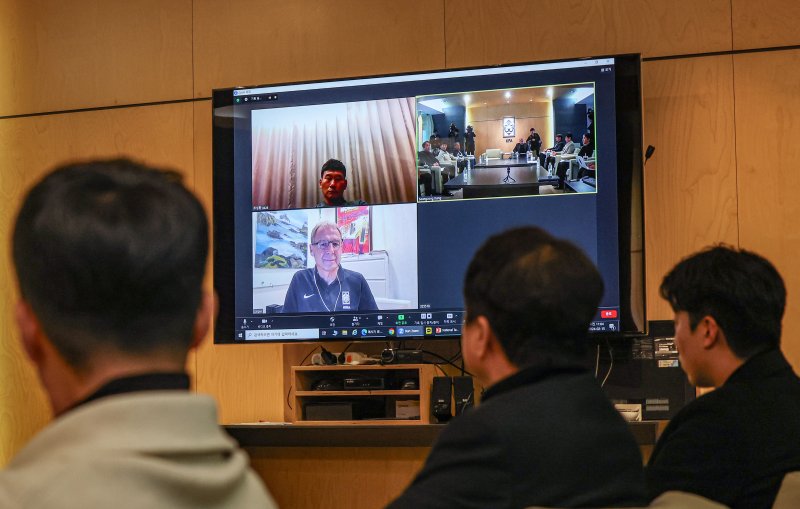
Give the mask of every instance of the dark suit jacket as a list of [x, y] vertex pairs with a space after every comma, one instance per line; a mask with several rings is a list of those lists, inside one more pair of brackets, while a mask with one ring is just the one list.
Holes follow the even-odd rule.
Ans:
[[609, 402], [592, 375], [579, 366], [565, 365], [529, 367], [487, 389], [480, 405], [450, 422], [437, 440], [421, 472], [401, 496], [389, 508], [523, 508], [532, 505], [554, 507], [617, 507], [640, 504], [645, 495], [642, 461], [639, 450], [624, 421]]
[[418, 152], [418, 164], [421, 166], [427, 164], [429, 167], [439, 163], [435, 156], [432, 152], [427, 152], [423, 150]]
[[651, 499], [667, 490], [682, 490], [698, 494], [735, 508], [770, 508], [785, 473], [800, 469], [800, 380], [779, 350], [771, 350], [753, 357], [731, 375], [722, 387], [699, 398], [682, 409], [669, 424], [656, 445], [647, 469], [648, 488]]

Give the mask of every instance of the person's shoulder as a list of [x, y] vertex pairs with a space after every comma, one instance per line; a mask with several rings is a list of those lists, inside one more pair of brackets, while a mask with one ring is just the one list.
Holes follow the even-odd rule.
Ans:
[[347, 201], [345, 205], [346, 206], [363, 206], [370, 205], [365, 201], [361, 199], [357, 199], [355, 200]]
[[305, 268], [299, 270], [292, 276], [290, 284], [296, 281], [300, 281], [305, 280], [310, 282], [312, 280], [314, 268]]

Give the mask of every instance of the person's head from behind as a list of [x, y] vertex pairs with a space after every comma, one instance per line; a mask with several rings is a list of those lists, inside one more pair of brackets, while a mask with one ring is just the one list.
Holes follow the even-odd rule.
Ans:
[[769, 261], [752, 252], [721, 245], [708, 248], [682, 260], [664, 277], [659, 292], [670, 304], [675, 314], [675, 336], [681, 364], [689, 379], [695, 385], [708, 387], [721, 385], [733, 369], [747, 359], [763, 351], [780, 348], [781, 323], [785, 308], [786, 290], [781, 276]]
[[56, 169], [33, 187], [26, 196], [17, 217], [13, 235], [13, 257], [21, 298], [15, 313], [26, 351], [36, 366], [57, 414], [71, 403], [76, 394], [64, 394], [67, 385], [81, 391], [108, 376], [155, 371], [183, 371], [187, 352], [203, 338], [211, 318], [213, 299], [202, 287], [208, 248], [208, 225], [202, 205], [181, 183], [179, 174], [156, 169], [123, 159], [71, 164]]
[[492, 236], [478, 250], [470, 263], [465, 276], [464, 291], [466, 314], [462, 338], [463, 355], [468, 366], [482, 381], [493, 383], [517, 369], [554, 359], [577, 360], [583, 355], [589, 327], [603, 292], [603, 282], [596, 268], [582, 250], [568, 241], [556, 238], [538, 227], [520, 227]]
[[333, 205], [343, 201], [343, 195], [348, 186], [347, 177], [347, 170], [345, 166], [341, 161], [334, 159], [330, 159], [323, 164], [320, 174], [319, 186], [326, 204]]

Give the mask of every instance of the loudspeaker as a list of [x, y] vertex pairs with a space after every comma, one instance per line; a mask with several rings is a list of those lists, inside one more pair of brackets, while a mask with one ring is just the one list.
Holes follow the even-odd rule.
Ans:
[[457, 376], [453, 378], [453, 384], [455, 408], [455, 416], [461, 415], [463, 413], [474, 405], [474, 391], [473, 378], [469, 376]]
[[451, 401], [452, 393], [452, 379], [449, 377], [434, 377], [432, 382], [431, 395], [431, 413], [438, 423], [445, 422], [451, 419], [452, 415]]

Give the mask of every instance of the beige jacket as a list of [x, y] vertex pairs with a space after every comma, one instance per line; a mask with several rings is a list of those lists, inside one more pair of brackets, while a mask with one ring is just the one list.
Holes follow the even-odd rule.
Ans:
[[180, 391], [131, 393], [103, 398], [86, 404], [61, 416], [32, 439], [0, 475], [0, 503], [5, 507], [77, 509], [122, 509], [273, 508], [277, 506], [249, 465], [248, 457], [217, 424], [215, 403], [211, 398]]

